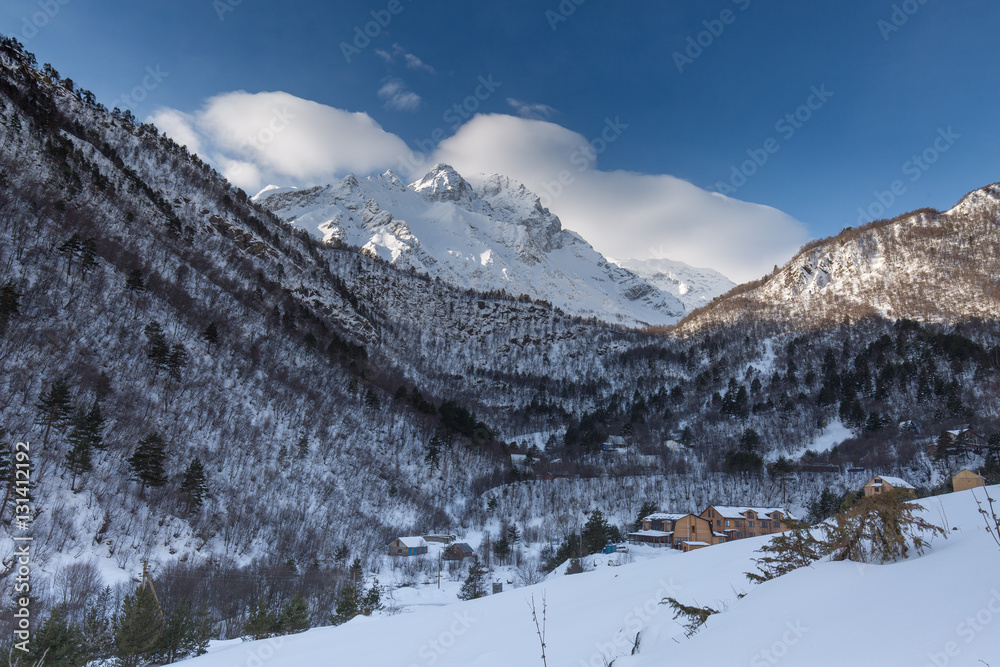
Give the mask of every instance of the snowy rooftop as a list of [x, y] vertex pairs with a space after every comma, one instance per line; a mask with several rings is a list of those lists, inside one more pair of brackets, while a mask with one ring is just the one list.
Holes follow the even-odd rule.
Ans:
[[874, 485], [878, 485], [879, 481], [884, 482], [894, 487], [899, 488], [915, 489], [915, 487], [901, 478], [888, 476], [876, 476], [873, 481]]
[[399, 542], [408, 548], [412, 548], [427, 547], [428, 545], [427, 541], [421, 536], [406, 536], [397, 538]]
[[628, 534], [632, 536], [663, 537], [673, 535], [672, 531], [669, 532], [653, 530], [641, 530], [643, 531], [632, 532]]
[[758, 516], [769, 515], [775, 512], [781, 512], [782, 516], [787, 518], [796, 519], [786, 508], [776, 507], [727, 506], [713, 505], [712, 508], [725, 518], [735, 518], [740, 519], [745, 518], [745, 513], [749, 511], [755, 512]]
[[675, 521], [687, 515], [686, 514], [674, 513], [665, 513], [659, 512], [643, 517], [643, 521], [659, 521], [664, 520]]

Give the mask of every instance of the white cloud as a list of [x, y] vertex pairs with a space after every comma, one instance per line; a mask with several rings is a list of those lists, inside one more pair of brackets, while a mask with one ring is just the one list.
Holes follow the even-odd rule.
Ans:
[[397, 43], [393, 45], [391, 53], [381, 49], [376, 49], [375, 54], [388, 64], [395, 64], [396, 58], [402, 56], [405, 66], [410, 69], [425, 71], [431, 74], [436, 74], [436, 70], [431, 66], [427, 64], [420, 58], [414, 54], [409, 52]]
[[149, 120], [212, 164], [230, 180], [252, 194], [268, 183], [304, 186], [331, 182], [347, 173], [366, 175], [392, 168], [411, 178], [419, 178], [434, 162], [447, 162], [472, 181], [478, 173], [503, 173], [522, 182], [540, 196], [546, 206], [559, 215], [566, 227], [579, 233], [607, 256], [622, 259], [667, 258], [718, 269], [736, 281], [763, 276], [774, 264], [783, 264], [807, 238], [804, 225], [778, 210], [708, 192], [673, 176], [597, 169], [598, 156], [630, 129], [612, 119], [595, 132], [594, 140], [550, 122], [500, 115], [478, 115], [441, 143], [425, 163], [414, 165], [408, 160], [413, 154], [401, 138], [384, 130], [369, 116], [330, 107], [280, 92], [260, 93], [232, 92], [211, 98], [194, 114], [161, 108]]
[[523, 118], [542, 120], [549, 119], [557, 111], [549, 105], [538, 103], [530, 103], [524, 102], [515, 98], [507, 98], [507, 103]]
[[389, 78], [383, 85], [378, 92], [378, 97], [384, 101], [386, 108], [397, 111], [403, 111], [410, 112], [418, 110], [422, 101], [419, 95], [409, 90], [406, 85], [401, 79], [395, 78]]
[[450, 164], [469, 179], [473, 174], [499, 172], [515, 178], [540, 195], [544, 204], [560, 217], [566, 227], [581, 234], [605, 255], [622, 259], [668, 258], [717, 269], [737, 281], [753, 279], [787, 260], [807, 238], [805, 225], [778, 210], [710, 193], [674, 176], [596, 169], [599, 153], [613, 149], [614, 143], [629, 128], [610, 118], [590, 142], [584, 136], [552, 123], [503, 115], [479, 115], [467, 123], [454, 136], [442, 142], [431, 160]]
[[345, 111], [280, 92], [250, 93], [238, 91], [209, 98], [200, 110], [190, 114], [167, 108], [157, 110], [148, 120], [212, 164], [235, 184], [252, 193], [269, 183], [304, 185], [329, 182], [348, 172], [367, 174], [401, 162], [410, 152], [404, 141], [386, 131], [367, 114]]

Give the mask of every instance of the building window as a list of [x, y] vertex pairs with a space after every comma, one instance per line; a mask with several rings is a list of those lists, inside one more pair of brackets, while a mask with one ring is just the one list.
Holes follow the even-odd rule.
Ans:
[[716, 526], [721, 526], [721, 521], [722, 520], [716, 519]]
[[755, 532], [751, 531], [750, 533], [749, 531], [749, 537], [753, 537], [755, 536]]
[[730, 526], [730, 520], [725, 520], [725, 526], [728, 527]]
[[748, 521], [748, 527], [754, 527], [754, 521]]
[[740, 520], [737, 520], [736, 523], [736, 527], [742, 527], [742, 523], [744, 523]]

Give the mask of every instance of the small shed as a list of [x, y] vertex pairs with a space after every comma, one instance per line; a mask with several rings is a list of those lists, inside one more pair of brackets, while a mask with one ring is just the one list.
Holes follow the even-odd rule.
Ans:
[[896, 490], [900, 490], [909, 495], [915, 495], [916, 488], [901, 478], [886, 476], [876, 476], [864, 486], [865, 497], [869, 497], [883, 493], [887, 493]]
[[469, 544], [462, 542], [455, 542], [447, 547], [444, 551], [443, 556], [444, 560], [462, 560], [466, 558], [471, 558], [475, 556], [475, 551]]
[[405, 557], [426, 554], [428, 550], [428, 542], [421, 536], [407, 536], [405, 537], [399, 537], [388, 546], [388, 554], [394, 556], [403, 556]]
[[952, 477], [953, 487], [955, 492], [968, 490], [974, 488], [986, 486], [986, 479], [978, 474], [967, 469], [963, 469], [957, 473]]

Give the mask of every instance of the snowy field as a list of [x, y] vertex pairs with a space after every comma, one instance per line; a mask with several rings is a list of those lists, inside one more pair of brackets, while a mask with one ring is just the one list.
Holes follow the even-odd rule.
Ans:
[[[986, 532], [971, 491], [921, 500], [926, 520], [949, 527], [949, 538], [936, 538], [925, 554], [882, 566], [824, 561], [759, 586], [748, 583], [743, 573], [753, 569], [754, 552], [767, 538], [748, 539], [684, 554], [666, 550], [648, 558], [636, 552], [633, 563], [612, 568], [604, 563], [583, 574], [567, 576], [557, 572], [541, 583], [468, 602], [443, 605], [447, 594], [415, 594], [429, 604], [393, 615], [360, 617], [340, 627], [318, 628], [299, 635], [252, 642], [215, 644], [211, 653], [187, 662], [193, 667], [306, 667], [332, 664], [477, 666], [542, 664], [539, 643], [529, 606], [532, 596], [540, 615], [544, 598], [547, 665], [606, 665], [613, 660], [616, 667], [676, 664], [729, 665], [808, 665], [812, 667], [851, 665], [1000, 665], [1000, 548]], [[670, 595], [687, 604], [721, 609], [690, 639], [661, 600]], [[997, 497], [1000, 485], [989, 489]]]

